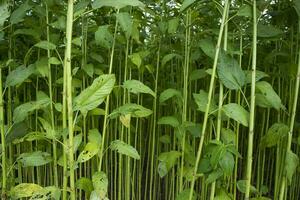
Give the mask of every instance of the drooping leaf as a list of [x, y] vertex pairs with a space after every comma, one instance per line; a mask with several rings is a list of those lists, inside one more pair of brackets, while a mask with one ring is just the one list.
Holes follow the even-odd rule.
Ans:
[[82, 151], [79, 155], [77, 161], [78, 162], [80, 163], [85, 162], [89, 160], [98, 153], [100, 149], [98, 145], [96, 144], [98, 143], [92, 142], [88, 142]]
[[9, 196], [14, 199], [17, 199], [30, 197], [35, 193], [43, 190], [43, 187], [39, 185], [32, 183], [22, 183], [12, 188], [9, 193]]
[[41, 41], [33, 46], [46, 50], [54, 50], [56, 49], [56, 45], [50, 42], [46, 41]]
[[224, 53], [220, 53], [220, 55], [219, 60], [217, 68], [218, 76], [220, 80], [224, 85], [226, 87], [229, 89], [233, 90], [237, 90], [241, 88], [245, 83], [245, 75], [243, 71], [236, 60], [228, 55]]
[[242, 16], [252, 18], [252, 13], [253, 13], [252, 9], [253, 10], [251, 6], [246, 4], [243, 4], [239, 9], [236, 15], [238, 16]]
[[13, 116], [13, 121], [16, 123], [18, 123], [26, 119], [26, 117], [34, 111], [40, 109], [47, 107], [51, 102], [49, 98], [50, 97], [45, 97], [45, 98], [35, 101], [28, 102], [21, 105], [16, 108], [15, 108]]
[[140, 159], [140, 156], [136, 149], [130, 145], [120, 140], [115, 140], [111, 142], [110, 147], [111, 150], [116, 151], [121, 154], [125, 155], [138, 160]]
[[120, 9], [127, 6], [134, 6], [142, 8], [146, 7], [145, 6], [143, 3], [137, 0], [95, 0], [92, 4], [93, 9], [95, 9], [100, 8], [104, 6], [113, 7], [117, 9]]
[[6, 142], [9, 143], [16, 139], [17, 139], [21, 138], [27, 134], [28, 134], [28, 128], [29, 130], [27, 123], [25, 122], [22, 122], [18, 123], [14, 123], [6, 135]]
[[88, 76], [92, 78], [94, 73], [94, 65], [90, 63], [88, 64], [83, 65], [82, 69], [88, 74]]
[[111, 115], [110, 113], [110, 118], [115, 118], [121, 115], [125, 115], [130, 114], [132, 118], [133, 117], [146, 117], [152, 114], [153, 112], [153, 111], [142, 106], [137, 104], [125, 104], [112, 111]]
[[284, 32], [278, 28], [271, 25], [267, 25], [259, 24], [257, 26], [257, 35], [258, 37], [267, 38], [279, 36], [283, 34]]
[[29, 5], [29, 1], [27, 0], [27, 1], [23, 3], [15, 10], [13, 12], [10, 17], [10, 20], [11, 24], [16, 24], [23, 21], [26, 16], [27, 11], [31, 9], [32, 7], [33, 6]]
[[9, 6], [7, 2], [3, 2], [1, 3], [0, 4], [0, 28], [2, 28], [6, 20], [10, 15], [9, 8], [8, 10]]
[[[256, 75], [255, 73], [256, 78], [256, 82], [266, 77], [269, 77], [269, 75], [264, 72], [257, 70], [256, 71]], [[246, 79], [246, 84], [247, 84], [251, 83], [252, 79], [252, 71], [248, 70], [245, 71]]]
[[173, 97], [177, 97], [181, 99], [182, 97], [181, 92], [175, 89], [170, 88], [165, 90], [160, 94], [159, 101], [161, 103], [162, 103]]
[[201, 49], [206, 55], [212, 59], [214, 59], [215, 55], [215, 51], [216, 45], [214, 45], [214, 44], [211, 40], [207, 39], [203, 39], [199, 41], [199, 45]]
[[108, 188], [108, 180], [107, 176], [104, 172], [100, 171], [96, 172], [95, 172], [92, 177], [92, 184], [93, 182], [94, 191], [101, 200], [105, 198], [107, 194]]
[[225, 105], [222, 107], [222, 110], [227, 117], [231, 118], [245, 126], [248, 127], [249, 121], [249, 112], [243, 108], [243, 107], [238, 104], [234, 103], [230, 103]]
[[286, 155], [285, 170], [287, 179], [290, 184], [292, 181], [293, 176], [299, 164], [299, 159], [298, 155], [294, 153], [290, 150], [289, 149]]
[[94, 189], [92, 181], [90, 179], [85, 177], [82, 177], [77, 180], [75, 185], [77, 189], [80, 189], [84, 191], [88, 194], [90, 194]]
[[260, 147], [260, 148], [271, 147], [275, 145], [280, 141], [287, 135], [289, 131], [289, 127], [286, 125], [282, 123], [275, 123], [270, 127], [265, 135], [261, 138]]
[[160, 177], [164, 177], [169, 171], [176, 163], [177, 159], [181, 156], [181, 153], [177, 151], [171, 151], [169, 152], [164, 152], [159, 155], [158, 160], [160, 161], [159, 164], [158, 168], [158, 172], [160, 176]]
[[28, 153], [23, 153], [18, 157], [18, 161], [21, 162], [23, 167], [40, 166], [44, 165], [51, 162], [52, 161], [52, 157], [50, 153], [40, 151], [37, 151]]
[[201, 79], [206, 77], [208, 74], [207, 74], [205, 69], [197, 69], [193, 71], [192, 71], [189, 78], [189, 81], [193, 81]]
[[174, 18], [168, 21], [168, 32], [169, 34], [173, 34], [176, 33], [179, 23], [179, 18]]
[[236, 136], [235, 132], [233, 130], [225, 128], [222, 128], [221, 131], [221, 140], [222, 140], [224, 144], [235, 144]]
[[179, 11], [182, 12], [184, 11], [193, 4], [196, 0], [184, 0], [181, 6]]
[[155, 93], [152, 89], [141, 82], [137, 80], [128, 80], [124, 82], [123, 87], [127, 89], [130, 92], [135, 94], [144, 93], [152, 95], [155, 99], [156, 98], [156, 94]]
[[180, 124], [177, 118], [173, 116], [163, 116], [165, 117], [161, 117], [157, 122], [157, 124], [162, 125], [169, 125], [175, 128], [176, 126], [177, 128]]
[[[242, 193], [245, 193], [246, 191], [246, 180], [238, 180], [237, 182], [237, 186], [238, 190]], [[253, 186], [251, 184], [250, 189], [250, 193], [257, 193], [257, 189]]]
[[299, 18], [300, 18], [300, 2], [296, 0], [293, 1], [294, 6], [293, 6], [297, 13]]
[[[201, 89], [199, 94], [194, 93], [193, 96], [198, 107], [198, 110], [205, 113], [206, 109], [208, 102], [208, 93], [203, 90], [202, 91]], [[209, 113], [213, 113], [212, 112], [217, 110], [218, 108], [213, 99], [210, 104], [210, 106]]]
[[61, 193], [60, 189], [54, 186], [47, 186], [49, 187], [44, 187], [44, 188], [35, 192], [34, 193], [29, 200], [45, 200], [49, 199], [60, 200]]
[[6, 87], [13, 86], [23, 83], [27, 78], [35, 72], [35, 68], [34, 65], [30, 65], [27, 67], [26, 67], [23, 65], [22, 65], [17, 68], [9, 73], [6, 79], [5, 85]]
[[216, 169], [210, 173], [209, 174], [206, 180], [204, 181], [208, 184], [209, 184], [215, 181], [222, 176], [223, 176], [223, 171], [219, 168]]
[[235, 161], [233, 156], [230, 152], [226, 151], [220, 159], [219, 162], [219, 164], [223, 171], [225, 175], [230, 176], [232, 174], [234, 167], [234, 165]]
[[131, 62], [139, 68], [140, 68], [140, 67], [142, 63], [142, 58], [140, 54], [141, 53], [136, 52], [138, 53], [134, 53], [130, 55], [129, 56], [130, 60], [131, 58]]
[[231, 200], [232, 199], [223, 188], [221, 190], [217, 192], [216, 197], [215, 195], [214, 200]]
[[87, 113], [88, 111], [93, 109], [100, 105], [111, 92], [114, 86], [115, 82], [115, 75], [101, 75], [93, 81], [92, 85], [88, 87], [84, 90], [76, 97], [74, 99], [74, 111], [79, 110], [83, 113]]
[[181, 55], [173, 53], [169, 54], [168, 54], [164, 56], [161, 63], [162, 67], [163, 67], [167, 64], [166, 63], [170, 61], [174, 58], [182, 59], [181, 58], [183, 57]]
[[109, 30], [109, 26], [107, 25], [102, 25], [104, 26], [99, 26], [96, 32], [95, 31], [95, 36], [96, 44], [97, 44], [103, 47], [108, 49], [111, 48], [113, 40], [113, 37]]
[[269, 108], [273, 107], [274, 108], [277, 110], [278, 110], [282, 107], [280, 98], [274, 90], [272, 86], [267, 82], [263, 81], [260, 81], [256, 83], [256, 104], [259, 106]]
[[131, 16], [130, 17], [129, 13], [125, 12], [121, 12], [117, 14], [116, 15], [117, 21], [118, 21], [122, 29], [125, 33], [126, 38], [129, 39], [131, 35], [132, 31], [132, 27], [133, 23]]
[[100, 147], [102, 139], [101, 134], [100, 134], [98, 129], [90, 129], [88, 132], [88, 141], [91, 142], [95, 143]]
[[[182, 191], [181, 191], [178, 195], [175, 200], [188, 200], [189, 198], [190, 193], [190, 189], [186, 189]], [[196, 200], [196, 196], [194, 191], [193, 190], [193, 195], [191, 200]]]

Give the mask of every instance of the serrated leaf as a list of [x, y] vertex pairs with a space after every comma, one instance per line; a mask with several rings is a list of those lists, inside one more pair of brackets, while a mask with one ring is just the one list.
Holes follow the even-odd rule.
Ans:
[[34, 65], [30, 65], [27, 67], [26, 67], [23, 65], [17, 68], [9, 73], [6, 79], [5, 86], [7, 87], [11, 86], [15, 86], [22, 83], [31, 75], [35, 72], [35, 68]]
[[299, 164], [299, 159], [298, 155], [294, 153], [290, 150], [289, 149], [286, 155], [285, 168], [285, 170], [287, 179], [289, 183], [290, 184], [291, 184], [293, 176]]
[[96, 172], [95, 172], [92, 177], [92, 181], [94, 189], [94, 191], [100, 199], [100, 200], [105, 199], [106, 195], [107, 195], [108, 187], [108, 180], [107, 176], [104, 172], [100, 171]]
[[288, 136], [287, 135], [289, 131], [289, 127], [286, 125], [282, 123], [275, 123], [270, 127], [265, 135], [261, 138], [260, 147], [261, 148], [270, 147], [274, 146], [286, 136]]
[[44, 165], [51, 162], [52, 161], [52, 157], [50, 153], [40, 151], [37, 151], [28, 153], [23, 153], [18, 157], [18, 161], [21, 162], [23, 167], [40, 166]]
[[141, 82], [137, 80], [128, 80], [124, 82], [123, 87], [127, 89], [130, 92], [135, 94], [144, 93], [152, 95], [155, 99], [156, 98], [156, 94], [155, 93], [152, 89]]
[[[201, 89], [199, 94], [194, 93], [193, 96], [196, 103], [198, 107], [198, 110], [205, 113], [208, 102], [208, 93], [203, 90], [202, 91]], [[218, 108], [213, 99], [210, 104], [210, 106], [209, 113], [213, 113], [212, 112], [217, 110]]]
[[96, 144], [98, 143], [92, 142], [88, 142], [82, 151], [79, 155], [77, 161], [78, 162], [80, 163], [85, 162], [89, 160], [98, 153], [100, 149], [99, 147], [100, 146]]
[[177, 118], [173, 116], [163, 116], [165, 117], [161, 117], [159, 120], [158, 118], [157, 124], [162, 125], [169, 125], [175, 128], [179, 126], [180, 124]]
[[249, 121], [249, 112], [243, 108], [243, 107], [238, 104], [234, 103], [230, 103], [225, 105], [222, 107], [222, 110], [226, 116], [232, 119], [233, 119], [238, 122], [247, 127], [248, 127]]
[[113, 119], [121, 115], [125, 115], [130, 114], [132, 118], [133, 117], [146, 117], [152, 114], [153, 112], [153, 111], [142, 106], [137, 104], [126, 104], [112, 111], [112, 113], [108, 116]]
[[125, 155], [138, 160], [140, 159], [140, 156], [136, 149], [130, 145], [120, 140], [115, 140], [111, 142], [110, 147], [111, 150], [116, 151], [121, 154]]
[[43, 187], [39, 185], [32, 183], [22, 183], [12, 188], [9, 193], [10, 197], [14, 198], [15, 199], [31, 197], [34, 193], [38, 192], [43, 190]]
[[160, 94], [159, 101], [161, 103], [162, 103], [173, 97], [177, 97], [181, 99], [182, 99], [182, 97], [181, 92], [175, 89], [170, 88], [165, 90]]
[[272, 107], [278, 110], [281, 108], [281, 100], [280, 98], [274, 90], [272, 86], [267, 82], [263, 81], [260, 81], [256, 83], [256, 103], [258, 106], [270, 108]]
[[131, 16], [130, 17], [129, 13], [125, 12], [121, 12], [116, 14], [117, 21], [118, 21], [121, 27], [125, 33], [126, 38], [129, 39], [131, 35], [132, 31], [132, 27], [133, 23]]
[[76, 97], [74, 99], [74, 111], [79, 110], [83, 113], [87, 113], [88, 111], [93, 109], [100, 105], [111, 92], [114, 86], [115, 82], [115, 75], [101, 75], [93, 81], [92, 85], [88, 87], [84, 90]]
[[217, 72], [218, 72], [218, 76], [223, 85], [229, 89], [233, 90], [237, 90], [241, 88], [245, 83], [245, 75], [243, 71], [236, 60], [228, 55], [224, 53], [221, 53], [218, 61]]
[[54, 50], [56, 49], [56, 45], [50, 42], [46, 41], [41, 41], [36, 44], [33, 46], [46, 50]]
[[169, 171], [176, 163], [177, 159], [181, 156], [181, 153], [177, 151], [171, 151], [169, 152], [164, 152], [159, 155], [158, 160], [160, 161], [159, 164], [158, 168], [158, 172], [160, 176], [160, 177], [164, 177]]
[[108, 49], [111, 48], [113, 40], [113, 36], [112, 35], [109, 31], [109, 25], [102, 25], [104, 26], [99, 26], [96, 32], [95, 31], [95, 36], [96, 44], [97, 44], [103, 47]]
[[215, 181], [222, 176], [223, 176], [223, 171], [219, 168], [217, 168], [217, 169], [213, 171], [210, 173], [209, 174], [206, 180], [204, 181], [208, 184], [209, 184]]
[[145, 6], [143, 3], [137, 0], [95, 0], [92, 4], [93, 9], [95, 9], [100, 8], [104, 6], [113, 7], [117, 9], [120, 9], [127, 6], [134, 6], [142, 8], [146, 7]]

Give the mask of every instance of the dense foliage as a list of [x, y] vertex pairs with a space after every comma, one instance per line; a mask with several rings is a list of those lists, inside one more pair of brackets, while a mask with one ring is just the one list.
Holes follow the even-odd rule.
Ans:
[[168, 200], [236, 200], [240, 199], [265, 200], [300, 200], [299, 174], [300, 114], [297, 110], [300, 75], [300, 0], [276, 0], [80, 0], [0, 0], [0, 121], [1, 143], [1, 181], [2, 199], [29, 199], [34, 200], [57, 199]]

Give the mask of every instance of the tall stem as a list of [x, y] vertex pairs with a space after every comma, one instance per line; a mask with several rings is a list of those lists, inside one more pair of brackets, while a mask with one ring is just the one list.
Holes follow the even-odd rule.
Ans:
[[252, 63], [251, 92], [250, 113], [249, 126], [249, 128], [248, 145], [247, 158], [246, 181], [246, 189], [245, 196], [246, 200], [248, 200], [250, 196], [251, 177], [252, 169], [252, 164], [253, 144], [254, 132], [255, 112], [255, 93], [256, 73], [256, 68], [257, 48], [257, 26], [256, 5], [256, 0], [253, 0], [253, 40], [252, 42], [253, 48]]

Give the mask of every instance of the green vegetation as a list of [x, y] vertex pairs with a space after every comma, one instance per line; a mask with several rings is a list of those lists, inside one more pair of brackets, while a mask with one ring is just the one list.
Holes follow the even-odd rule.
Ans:
[[92, 0], [0, 0], [0, 123], [1, 145], [0, 151], [1, 167], [1, 199], [60, 200], [88, 199], [93, 200], [286, 200], [300, 200], [299, 174], [300, 130], [299, 94], [300, 78], [300, 0], [256, 0]]

